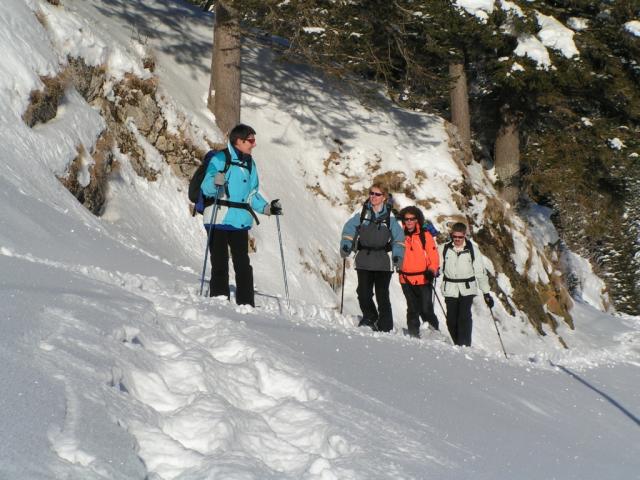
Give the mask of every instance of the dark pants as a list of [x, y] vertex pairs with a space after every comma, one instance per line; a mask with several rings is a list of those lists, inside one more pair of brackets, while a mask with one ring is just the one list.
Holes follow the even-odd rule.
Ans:
[[439, 330], [439, 325], [438, 320], [434, 312], [433, 299], [433, 290], [431, 284], [419, 285], [413, 285], [406, 283], [401, 285], [407, 304], [407, 326], [410, 334], [417, 335], [420, 327], [420, 317], [423, 322], [428, 322], [434, 330]]
[[211, 256], [212, 271], [210, 283], [210, 296], [222, 296], [230, 297], [229, 278], [229, 249], [230, 249], [236, 280], [236, 303], [240, 305], [244, 304], [255, 306], [254, 299], [253, 274], [248, 253], [248, 230], [238, 230], [228, 231], [215, 229], [212, 234], [209, 249]]
[[451, 297], [445, 297], [445, 301], [447, 309], [447, 326], [454, 344], [457, 345], [471, 346], [472, 326], [472, 320], [471, 307], [473, 303], [474, 295]]
[[[357, 294], [359, 303], [363, 316], [361, 324], [369, 325], [377, 330], [387, 332], [393, 330], [393, 322], [391, 305], [389, 295], [389, 286], [392, 275], [391, 271], [379, 271], [357, 270], [358, 280]], [[378, 306], [373, 301], [374, 287], [375, 289], [375, 295]]]

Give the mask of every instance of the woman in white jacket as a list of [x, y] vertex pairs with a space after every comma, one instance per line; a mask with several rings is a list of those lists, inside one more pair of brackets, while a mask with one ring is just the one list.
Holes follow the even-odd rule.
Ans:
[[451, 240], [439, 247], [443, 272], [442, 290], [444, 295], [447, 309], [447, 326], [453, 341], [455, 345], [471, 346], [472, 320], [471, 308], [474, 297], [480, 290], [483, 294], [486, 304], [492, 309], [494, 303], [489, 291], [489, 283], [481, 256], [470, 240], [466, 239], [467, 226], [462, 223], [455, 223], [451, 229]]

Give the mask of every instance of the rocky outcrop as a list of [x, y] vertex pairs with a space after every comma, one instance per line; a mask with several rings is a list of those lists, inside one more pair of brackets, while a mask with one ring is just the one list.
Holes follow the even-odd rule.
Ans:
[[[129, 75], [112, 87], [108, 95], [104, 88], [106, 77], [105, 68], [87, 65], [82, 59], [70, 58], [66, 68], [56, 78], [42, 78], [44, 86], [42, 90], [32, 92], [30, 104], [22, 118], [31, 127], [39, 123], [45, 123], [54, 118], [67, 88], [75, 88], [88, 103], [99, 109], [105, 121], [106, 127], [93, 149], [88, 152], [81, 144], [77, 148], [78, 155], [70, 161], [67, 172], [58, 179], [78, 200], [94, 214], [100, 215], [105, 202], [109, 176], [117, 167], [113, 153], [115, 148], [128, 156], [135, 172], [150, 181], [155, 181], [159, 173], [146, 160], [145, 148], [153, 147], [163, 156], [177, 176], [190, 177], [205, 152], [195, 146], [186, 138], [169, 131], [156, 97], [158, 84], [154, 78], [144, 79]], [[85, 170], [89, 178], [83, 179]]]

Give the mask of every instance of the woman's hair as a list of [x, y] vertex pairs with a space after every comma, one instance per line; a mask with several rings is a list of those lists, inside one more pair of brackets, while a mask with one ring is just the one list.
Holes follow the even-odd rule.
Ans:
[[372, 188], [376, 188], [381, 191], [384, 195], [384, 196], [386, 200], [389, 196], [389, 189], [384, 185], [380, 183], [374, 183], [370, 186], [369, 190], [370, 192]]
[[230, 131], [229, 136], [229, 142], [231, 145], [235, 145], [236, 141], [240, 139], [241, 140], [246, 140], [250, 135], [254, 135], [256, 134], [255, 130], [251, 127], [247, 125], [243, 124], [238, 124]]
[[417, 222], [420, 227], [425, 223], [424, 219], [424, 215], [420, 208], [413, 206], [408, 206], [399, 211], [399, 217], [403, 222], [405, 215], [409, 214], [414, 216], [417, 218]]
[[455, 233], [454, 232], [466, 234], [467, 230], [467, 226], [463, 223], [461, 222], [457, 222], [452, 225], [451, 229], [451, 233]]

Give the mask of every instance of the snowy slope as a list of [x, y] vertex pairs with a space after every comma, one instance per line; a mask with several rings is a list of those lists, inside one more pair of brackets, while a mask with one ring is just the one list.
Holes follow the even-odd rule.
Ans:
[[[252, 257], [259, 291], [258, 310], [196, 296], [204, 239], [199, 224], [186, 215], [186, 203], [180, 183], [165, 169], [157, 183], [137, 178], [121, 157], [122, 169], [112, 183], [105, 216], [94, 218], [56, 181], [80, 143], [90, 148], [103, 126], [100, 116], [71, 89], [55, 120], [31, 129], [20, 120], [32, 89], [39, 87], [39, 76], [56, 73], [70, 52], [107, 65], [114, 79], [127, 70], [146, 75], [139, 62], [144, 49], [155, 51], [168, 117], [190, 124], [195, 138], [217, 138], [204, 102], [211, 18], [179, 3], [66, 1], [62, 10], [34, 0], [8, 0], [8, 7], [0, 11], [0, 133], [2, 170], [0, 174], [0, 267], [2, 418], [0, 422], [0, 479], [76, 478], [231, 479], [512, 478], [635, 478], [638, 468], [640, 395], [638, 388], [640, 319], [605, 315], [582, 302], [574, 310], [576, 330], [561, 333], [571, 348], [563, 351], [555, 341], [535, 336], [527, 325], [504, 317], [501, 328], [510, 359], [504, 360], [487, 310], [478, 305], [473, 349], [454, 348], [441, 336], [417, 341], [398, 334], [375, 334], [354, 328], [355, 318], [336, 313], [337, 295], [303, 264], [317, 265], [322, 254], [334, 254], [341, 224], [349, 213], [339, 179], [323, 178], [321, 164], [337, 137], [344, 143], [355, 169], [378, 153], [391, 167], [411, 172], [429, 160], [431, 181], [424, 186], [438, 191], [433, 216], [458, 213], [450, 193], [442, 187], [461, 175], [449, 157], [441, 120], [400, 111], [365, 109], [344, 92], [305, 69], [278, 65], [263, 48], [247, 48], [243, 119], [258, 129], [257, 159], [266, 196], [282, 198], [286, 211], [282, 224], [292, 301], [290, 310], [281, 298], [283, 287], [275, 221], [266, 218], [255, 231], [259, 251]], [[347, 277], [347, 312], [356, 314], [355, 275]], [[394, 284], [394, 309], [397, 326], [403, 326], [403, 301]], [[311, 194], [304, 184], [317, 180], [334, 203]], [[33, 16], [37, 8], [49, 19], [47, 32]], [[425, 129], [419, 144], [412, 141], [415, 128]]]

